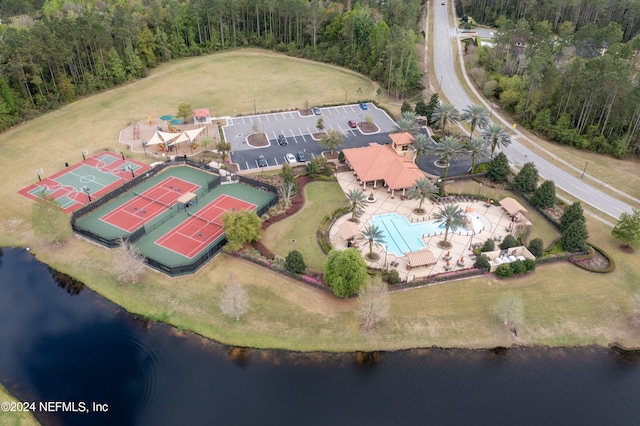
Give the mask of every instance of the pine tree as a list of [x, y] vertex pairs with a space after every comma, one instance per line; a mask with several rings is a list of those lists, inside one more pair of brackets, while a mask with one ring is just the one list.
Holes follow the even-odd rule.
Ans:
[[538, 171], [533, 162], [526, 162], [523, 166], [518, 174], [514, 177], [513, 181], [513, 185], [520, 190], [525, 193], [530, 193], [536, 190], [538, 183]]
[[533, 205], [543, 209], [546, 208], [550, 208], [554, 206], [556, 201], [556, 196], [555, 185], [553, 181], [547, 180], [540, 185], [534, 192], [531, 198], [531, 202]]
[[573, 204], [566, 208], [560, 220], [561, 229], [565, 229], [572, 223], [577, 220], [585, 220], [584, 213], [582, 208], [580, 202], [574, 202]]
[[508, 160], [506, 156], [503, 152], [499, 152], [489, 163], [486, 176], [491, 180], [498, 182], [505, 182], [507, 178], [511, 173], [511, 171]]
[[565, 228], [561, 237], [561, 241], [563, 245], [564, 250], [571, 252], [586, 250], [586, 242], [589, 236], [584, 219], [579, 219], [574, 221]]

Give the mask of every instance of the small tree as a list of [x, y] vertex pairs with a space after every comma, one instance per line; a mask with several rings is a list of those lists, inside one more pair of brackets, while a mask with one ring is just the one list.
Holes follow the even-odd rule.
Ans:
[[254, 120], [252, 123], [252, 130], [255, 134], [259, 136], [262, 135], [262, 131], [259, 122]]
[[533, 162], [526, 162], [523, 166], [517, 175], [513, 178], [513, 185], [520, 190], [525, 193], [529, 193], [534, 192], [538, 185], [538, 171]]
[[321, 146], [329, 150], [332, 155], [335, 149], [343, 145], [343, 141], [342, 134], [336, 130], [330, 130], [324, 135], [323, 135], [319, 142]]
[[401, 113], [408, 112], [414, 112], [414, 111], [410, 103], [406, 100], [404, 100], [401, 106]]
[[[439, 105], [440, 101], [438, 93], [433, 93], [435, 94], [432, 94], [423, 115], [427, 116], [428, 125], [432, 127], [435, 123], [433, 116], [433, 114], [437, 106]], [[415, 112], [418, 113], [418, 111]]]
[[556, 194], [555, 185], [552, 180], [547, 180], [540, 185], [534, 192], [531, 198], [531, 202], [533, 205], [543, 209], [550, 208], [554, 206], [556, 201]]
[[490, 141], [491, 149], [491, 158], [493, 158], [496, 149], [506, 147], [512, 143], [511, 138], [508, 133], [507, 129], [500, 125], [492, 122], [487, 125], [483, 130], [482, 137]]
[[524, 302], [521, 296], [511, 292], [504, 294], [498, 299], [495, 310], [498, 320], [508, 329], [515, 333], [518, 325], [521, 325], [524, 320], [525, 307]]
[[358, 238], [359, 240], [368, 244], [369, 246], [369, 252], [368, 256], [367, 256], [369, 260], [373, 259], [373, 244], [379, 245], [385, 243], [384, 235], [381, 229], [375, 225], [368, 225], [362, 230], [361, 234]]
[[[209, 136], [206, 136], [198, 140], [200, 144], [205, 150], [206, 150], [209, 145], [213, 142], [213, 138]], [[230, 151], [230, 147], [229, 149], [228, 153]]]
[[448, 124], [455, 124], [459, 122], [460, 118], [459, 112], [454, 105], [444, 102], [440, 102], [434, 109], [432, 116], [432, 121], [438, 124], [441, 132], [441, 137], [444, 137], [445, 133], [445, 129]]
[[383, 320], [389, 316], [389, 309], [390, 305], [387, 285], [379, 278], [374, 278], [360, 289], [357, 304], [357, 314], [361, 321], [361, 326], [363, 330], [368, 331], [372, 330]]
[[250, 306], [248, 295], [246, 290], [238, 281], [233, 273], [229, 273], [228, 283], [224, 286], [220, 302], [220, 309], [225, 316], [232, 318], [236, 321], [239, 321], [241, 316], [247, 312]]
[[349, 210], [352, 214], [351, 221], [355, 220], [355, 215], [357, 211], [365, 205], [366, 201], [366, 194], [359, 188], [354, 188], [348, 191], [346, 195], [348, 200], [349, 206]]
[[503, 250], [520, 245], [516, 238], [513, 235], [509, 234], [505, 236], [504, 240], [500, 243], [499, 248]]
[[457, 204], [448, 204], [438, 209], [440, 210], [433, 215], [436, 223], [443, 224], [445, 225], [445, 235], [442, 244], [446, 247], [448, 233], [450, 229], [454, 231], [465, 226], [465, 220], [466, 216], [463, 210]]
[[565, 209], [562, 216], [561, 215], [560, 221], [561, 229], [565, 229], [572, 223], [577, 220], [581, 220], [585, 221], [584, 213], [582, 208], [580, 202], [576, 201]]
[[449, 168], [451, 162], [462, 158], [466, 156], [468, 152], [464, 144], [456, 137], [452, 136], [448, 136], [441, 139], [438, 144], [434, 147], [434, 153], [438, 156], [440, 161], [446, 164], [445, 170], [442, 179], [447, 179]]
[[325, 127], [324, 125], [324, 121], [323, 117], [319, 117], [317, 120], [316, 127], [321, 133], [323, 131]]
[[490, 270], [491, 266], [488, 258], [486, 255], [482, 254], [476, 258], [476, 260], [474, 263], [474, 268], [482, 269], [488, 271]]
[[543, 244], [543, 240], [539, 238], [536, 238], [531, 240], [529, 244], [528, 249], [531, 253], [531, 254], [537, 258], [542, 256], [544, 248]]
[[295, 184], [295, 171], [294, 171], [292, 166], [288, 163], [284, 163], [281, 170], [280, 174], [283, 179], [284, 182], [292, 183]]
[[493, 239], [489, 238], [484, 242], [484, 243], [481, 250], [483, 252], [495, 251], [495, 243]]
[[586, 250], [586, 242], [589, 236], [584, 219], [578, 219], [570, 224], [567, 228], [565, 228], [561, 237], [561, 240], [564, 250], [571, 252]]
[[284, 204], [285, 209], [289, 207], [290, 203], [292, 197], [295, 192], [295, 183], [284, 181], [278, 189], [278, 194], [281, 198]]
[[489, 158], [490, 153], [489, 142], [483, 138], [475, 137], [469, 140], [465, 145], [465, 149], [466, 148], [470, 156], [472, 161], [470, 170], [470, 174], [474, 172], [477, 160], [484, 160]]
[[237, 211], [228, 211], [221, 216], [222, 221], [227, 240], [226, 248], [233, 251], [240, 249], [244, 244], [259, 240], [262, 233], [261, 224], [261, 220], [254, 211], [241, 210]]
[[120, 281], [125, 284], [135, 284], [141, 282], [142, 279], [146, 270], [144, 264], [144, 256], [139, 252], [137, 248], [126, 239], [119, 239], [118, 255], [115, 268], [116, 275]]
[[53, 201], [50, 197], [41, 196], [32, 206], [32, 211], [31, 220], [33, 229], [35, 234], [44, 239], [50, 244], [57, 245], [65, 241], [70, 237], [72, 233], [68, 218]]
[[306, 265], [304, 261], [303, 256], [300, 252], [296, 250], [291, 250], [287, 255], [285, 262], [285, 268], [290, 272], [294, 274], [302, 274], [306, 269]]
[[420, 98], [416, 103], [415, 108], [414, 110], [417, 116], [423, 116], [427, 117], [429, 116], [429, 112], [427, 104], [425, 103], [423, 98], [421, 96]]
[[633, 208], [631, 214], [627, 213], [622, 213], [616, 225], [612, 231], [612, 235], [616, 238], [622, 241], [626, 248], [632, 247], [635, 248], [640, 244], [640, 210]]
[[193, 111], [191, 105], [187, 103], [180, 103], [178, 107], [178, 111], [176, 115], [176, 117], [181, 118], [185, 121], [192, 116], [193, 116]]
[[[230, 143], [223, 141], [221, 141], [216, 144], [216, 149], [222, 156], [223, 163], [225, 160], [226, 162], [227, 156], [230, 152], [232, 147]], [[204, 148], [204, 143], [203, 146]]]
[[359, 289], [364, 285], [367, 279], [366, 264], [362, 256], [359, 251], [353, 248], [349, 248], [341, 251], [333, 250], [329, 252], [327, 261], [324, 272], [324, 280], [329, 285], [336, 296], [345, 298], [358, 293]]
[[486, 176], [491, 180], [497, 182], [505, 182], [511, 173], [511, 171], [507, 157], [504, 153], [500, 152], [488, 163], [487, 173]]

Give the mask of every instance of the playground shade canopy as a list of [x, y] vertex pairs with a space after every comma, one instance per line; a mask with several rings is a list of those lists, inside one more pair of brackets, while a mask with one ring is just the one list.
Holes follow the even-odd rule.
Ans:
[[185, 131], [184, 133], [189, 140], [192, 141], [204, 130], [204, 127], [194, 129]]

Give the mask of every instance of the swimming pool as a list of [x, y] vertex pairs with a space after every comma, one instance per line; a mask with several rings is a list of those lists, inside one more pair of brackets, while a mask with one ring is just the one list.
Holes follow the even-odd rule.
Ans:
[[[398, 215], [397, 212], [374, 216], [370, 223], [378, 227], [384, 235], [385, 243], [388, 253], [392, 253], [397, 256], [401, 256], [408, 252], [421, 250], [426, 247], [421, 238], [424, 235], [437, 235], [444, 234], [444, 225], [440, 225], [434, 221], [427, 221], [410, 223], [406, 216]], [[476, 217], [471, 217], [472, 223], [476, 229]]]

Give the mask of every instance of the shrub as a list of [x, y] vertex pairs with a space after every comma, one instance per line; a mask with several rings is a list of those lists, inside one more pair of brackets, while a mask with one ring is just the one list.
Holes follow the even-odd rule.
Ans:
[[543, 240], [539, 238], [534, 238], [529, 244], [528, 249], [536, 258], [542, 256], [544, 247], [543, 246]]
[[517, 239], [510, 234], [508, 234], [500, 244], [499, 246], [502, 250], [517, 246], [519, 245]]
[[523, 261], [519, 260], [510, 263], [510, 266], [514, 275], [521, 274], [527, 271], [527, 269]]
[[523, 262], [524, 265], [527, 271], [531, 271], [535, 270], [536, 265], [536, 261], [533, 259], [525, 259]]
[[390, 269], [386, 274], [386, 280], [389, 285], [395, 285], [400, 283], [401, 279], [399, 274], [397, 270], [393, 269]]
[[585, 222], [584, 220], [576, 220], [567, 226], [563, 232], [561, 239], [564, 250], [571, 252], [584, 250], [586, 247], [586, 242], [589, 237]]
[[474, 268], [482, 269], [488, 271], [489, 271], [491, 266], [489, 262], [489, 260], [486, 255], [481, 255], [477, 257], [475, 262], [474, 263]]
[[496, 275], [501, 276], [499, 277], [507, 278], [513, 276], [513, 271], [510, 265], [511, 264], [501, 264], [503, 265], [499, 265], [495, 271]]
[[487, 252], [495, 250], [495, 243], [493, 239], [488, 238], [484, 243], [481, 250], [483, 252]]
[[297, 250], [293, 250], [288, 253], [285, 262], [285, 268], [289, 271], [294, 274], [302, 274], [306, 269], [306, 265], [303, 258], [302, 254]]
[[344, 163], [346, 160], [344, 153], [341, 150], [338, 155], [338, 161], [342, 163]]

